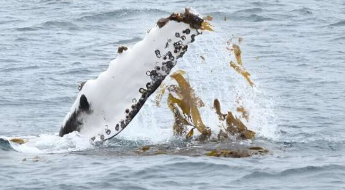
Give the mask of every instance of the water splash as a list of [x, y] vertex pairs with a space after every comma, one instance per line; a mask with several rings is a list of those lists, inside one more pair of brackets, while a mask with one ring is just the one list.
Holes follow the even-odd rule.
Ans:
[[60, 153], [76, 151], [80, 151], [93, 148], [94, 146], [90, 143], [88, 139], [84, 137], [77, 132], [73, 132], [60, 138], [57, 134], [42, 134], [38, 136], [29, 136], [17, 137], [14, 139], [21, 139], [26, 143], [18, 143], [18, 141], [13, 141], [14, 137], [0, 137], [3, 139], [7, 140], [12, 148], [16, 151], [23, 153], [34, 154]]
[[[179, 65], [172, 72], [182, 69], [188, 74], [188, 81], [196, 92], [194, 93], [205, 102], [205, 107], [200, 108], [200, 113], [206, 126], [215, 129], [219, 128], [219, 120], [213, 108], [213, 100], [217, 98], [221, 101], [225, 110], [230, 110], [238, 117], [245, 118], [244, 122], [248, 129], [256, 132], [256, 136], [275, 140], [279, 138], [277, 131], [277, 124], [274, 112], [274, 101], [270, 99], [267, 93], [260, 88], [260, 83], [255, 80], [255, 86], [251, 87], [245, 79], [229, 66], [230, 58], [227, 41], [230, 39], [226, 36], [223, 36], [215, 32], [207, 35], [191, 46], [197, 46], [191, 48]], [[162, 89], [157, 91], [155, 95], [151, 96], [145, 107], [129, 128], [121, 136], [129, 140], [135, 140], [139, 138], [150, 140], [155, 143], [165, 142], [173, 137], [174, 118], [171, 114], [167, 104], [167, 93], [162, 96]], [[174, 81], [168, 77], [163, 83], [167, 86]], [[241, 63], [250, 64], [246, 62], [246, 59], [241, 59]], [[160, 107], [156, 107], [157, 101], [157, 96], [159, 100]], [[239, 42], [243, 42], [243, 38], [238, 38]], [[245, 53], [245, 49], [241, 50]]]

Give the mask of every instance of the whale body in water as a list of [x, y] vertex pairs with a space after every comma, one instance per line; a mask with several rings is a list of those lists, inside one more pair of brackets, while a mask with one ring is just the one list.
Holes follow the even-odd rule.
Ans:
[[89, 80], [79, 85], [79, 93], [69, 112], [65, 118], [59, 133], [60, 136], [76, 131], [89, 138], [93, 141], [103, 141], [112, 138], [121, 132], [131, 121], [136, 115], [150, 95], [155, 91], [176, 64], [178, 59], [181, 58], [188, 48], [188, 44], [194, 42], [195, 38], [202, 33], [204, 21], [196, 12], [186, 9], [184, 13], [175, 13], [168, 17], [160, 19], [157, 23], [157, 26], [151, 29], [143, 40], [135, 44], [131, 49], [123, 46], [118, 49], [118, 56], [110, 64], [107, 70], [99, 75], [97, 79]]

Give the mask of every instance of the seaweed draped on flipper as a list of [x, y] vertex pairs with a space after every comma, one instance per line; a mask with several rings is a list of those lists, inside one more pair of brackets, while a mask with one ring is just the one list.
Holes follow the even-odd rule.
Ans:
[[203, 26], [207, 26], [202, 18], [199, 17], [197, 13], [193, 13], [187, 8], [184, 13], [175, 13], [168, 17], [159, 20], [156, 27], [152, 28], [143, 40], [134, 45], [132, 48], [121, 46], [118, 51], [118, 57], [111, 62], [108, 69], [99, 75], [97, 79], [87, 81], [78, 87], [80, 91], [70, 111], [63, 122], [59, 135], [62, 136], [73, 131], [78, 131], [83, 135], [94, 141], [106, 140], [115, 136], [119, 133], [128, 125], [138, 112], [151, 94], [155, 91], [176, 64], [177, 60], [182, 57], [188, 48], [188, 44], [194, 42], [196, 36], [202, 33]]

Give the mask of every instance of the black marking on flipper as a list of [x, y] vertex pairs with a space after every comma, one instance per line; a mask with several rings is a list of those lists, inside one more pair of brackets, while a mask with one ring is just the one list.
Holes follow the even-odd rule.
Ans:
[[83, 111], [88, 112], [90, 108], [90, 105], [85, 95], [83, 93], [80, 98], [79, 109], [79, 110]]
[[64, 126], [62, 127], [61, 128], [59, 134], [60, 137], [64, 136], [66, 134], [70, 133], [74, 131], [78, 131], [80, 130], [79, 126], [83, 124], [83, 123], [78, 120], [78, 117], [80, 114], [81, 113], [80, 110], [75, 110], [68, 119]]
[[59, 134], [61, 137], [65, 135], [74, 131], [80, 131], [80, 126], [84, 123], [80, 120], [79, 119], [81, 114], [84, 113], [88, 114], [91, 113], [90, 106], [90, 105], [85, 95], [83, 93], [80, 98], [79, 105], [78, 109], [73, 112], [66, 122], [64, 126], [61, 127]]

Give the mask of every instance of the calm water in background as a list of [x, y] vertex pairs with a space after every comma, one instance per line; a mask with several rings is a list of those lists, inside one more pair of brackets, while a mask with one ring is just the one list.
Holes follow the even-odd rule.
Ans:
[[[116, 146], [104, 146], [76, 152], [66, 152], [58, 154], [36, 154], [15, 151], [0, 141], [0, 189], [180, 189], [293, 189], [345, 189], [345, 94], [345, 2], [340, 0], [336, 1], [211, 1], [172, 1], [168, 3], [164, 1], [58, 1], [12, 1], [0, 0], [0, 136], [35, 136], [43, 134], [53, 134], [57, 132], [64, 117], [76, 97], [78, 82], [94, 78], [108, 67], [109, 61], [116, 57], [118, 45], [131, 45], [142, 39], [147, 29], [153, 26], [158, 19], [190, 6], [205, 15], [214, 16], [213, 24], [221, 36], [240, 36], [244, 38], [242, 49], [247, 68], [253, 75], [253, 79], [265, 93], [265, 99], [272, 104], [267, 111], [274, 113], [262, 128], [274, 128], [273, 133], [260, 132], [257, 142], [270, 149], [272, 154], [266, 156], [238, 159], [163, 155], [146, 157], [138, 156], [119, 156], [113, 153]], [[143, 110], [151, 121], [162, 116]], [[130, 136], [141, 127], [124, 130], [125, 136]], [[36, 162], [29, 160], [38, 155], [40, 159]], [[202, 83], [203, 80], [196, 78], [193, 83]], [[156, 137], [146, 134], [147, 139]], [[193, 70], [180, 66], [188, 72]], [[28, 161], [21, 160], [28, 157]]]

